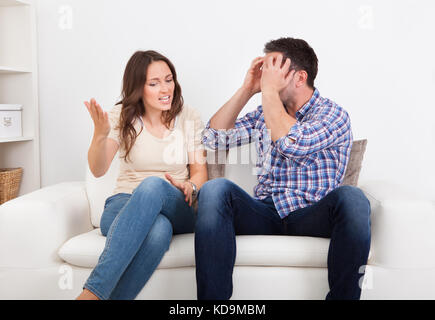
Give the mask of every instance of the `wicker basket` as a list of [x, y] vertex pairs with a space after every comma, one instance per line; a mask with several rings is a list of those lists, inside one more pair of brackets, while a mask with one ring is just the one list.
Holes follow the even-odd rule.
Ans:
[[22, 168], [15, 168], [11, 169], [0, 169], [0, 205], [4, 203], [17, 197], [21, 181], [23, 170]]

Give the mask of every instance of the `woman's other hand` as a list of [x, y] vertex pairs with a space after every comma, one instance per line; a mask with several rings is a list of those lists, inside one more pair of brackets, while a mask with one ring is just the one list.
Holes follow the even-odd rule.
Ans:
[[171, 184], [180, 190], [185, 196], [185, 201], [191, 206], [193, 201], [192, 197], [193, 189], [192, 185], [187, 181], [183, 182], [176, 181], [173, 177], [166, 173], [165, 176]]

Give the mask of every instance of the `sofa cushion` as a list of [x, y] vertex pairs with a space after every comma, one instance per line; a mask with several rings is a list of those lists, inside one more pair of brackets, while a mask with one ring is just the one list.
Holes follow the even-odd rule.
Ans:
[[[241, 266], [276, 266], [299, 267], [327, 267], [327, 257], [330, 239], [309, 237], [283, 236], [261, 236], [237, 236], [237, 255], [235, 264]], [[106, 238], [101, 234], [100, 229], [95, 229], [87, 233], [76, 236], [65, 243], [58, 252], [60, 257], [68, 263], [81, 267], [94, 268], [97, 264], [100, 255], [104, 249]], [[193, 234], [181, 234], [173, 237], [169, 250], [167, 251], [158, 268], [169, 268], [192, 267], [195, 265], [194, 251], [194, 238]]]
[[346, 168], [345, 175], [343, 181], [341, 185], [345, 185], [358, 186], [358, 181], [360, 172], [362, 167], [362, 163], [367, 144], [367, 140], [365, 139], [363, 140], [357, 140], [353, 142], [350, 155], [349, 161]]

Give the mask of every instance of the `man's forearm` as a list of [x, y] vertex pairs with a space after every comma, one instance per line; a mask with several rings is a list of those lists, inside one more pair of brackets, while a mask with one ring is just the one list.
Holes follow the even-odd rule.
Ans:
[[235, 122], [237, 118], [241, 111], [247, 103], [252, 96], [248, 91], [241, 87], [231, 98], [227, 103], [222, 106], [210, 120], [210, 127], [214, 129], [229, 129], [234, 128]]
[[262, 102], [266, 127], [271, 130], [271, 139], [275, 142], [282, 137], [287, 135], [292, 127], [297, 121], [287, 113], [281, 100], [278, 92], [262, 92]]

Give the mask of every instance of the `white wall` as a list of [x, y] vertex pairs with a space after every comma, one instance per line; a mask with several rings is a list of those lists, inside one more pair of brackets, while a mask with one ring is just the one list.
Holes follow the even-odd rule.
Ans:
[[[296, 1], [284, 0], [209, 1], [191, 0], [178, 1], [108, 0], [38, 0], [39, 55], [42, 186], [64, 181], [84, 179], [87, 149], [92, 132], [92, 123], [82, 102], [93, 96], [108, 110], [119, 98], [124, 67], [130, 56], [138, 49], [154, 49], [168, 56], [176, 66], [186, 103], [200, 110], [204, 122], [227, 100], [241, 83], [252, 59], [261, 54], [265, 42], [283, 36], [299, 37], [309, 41], [319, 57], [319, 72], [316, 84], [322, 95], [336, 101], [350, 112], [355, 139], [365, 138], [369, 140], [361, 179], [388, 179], [411, 189], [420, 189], [422, 194], [435, 199], [434, 179], [435, 129], [434, 93], [435, 79], [435, 47], [433, 38], [435, 3], [430, 0], [363, 0], [359, 1], [339, 0]], [[245, 109], [252, 110], [261, 101], [259, 96], [254, 98]]]

